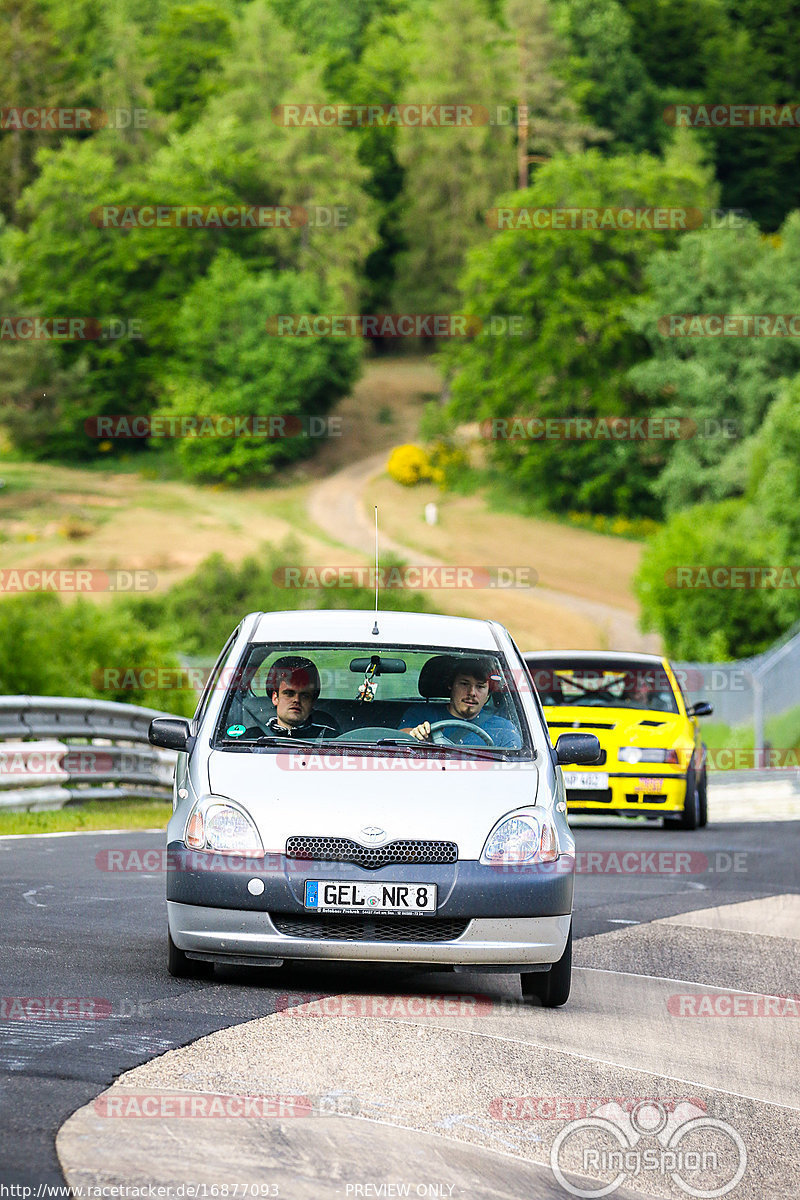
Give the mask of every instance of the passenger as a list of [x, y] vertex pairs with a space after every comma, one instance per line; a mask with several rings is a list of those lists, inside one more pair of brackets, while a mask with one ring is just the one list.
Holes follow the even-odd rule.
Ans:
[[[340, 732], [334, 721], [326, 714], [316, 714], [312, 711], [321, 689], [319, 672], [311, 660], [298, 656], [285, 656], [275, 661], [268, 674], [267, 689], [272, 688], [272, 702], [276, 708], [276, 714], [266, 721], [265, 728], [268, 733], [277, 736], [313, 739], [336, 737]], [[256, 727], [245, 730], [244, 738], [263, 736], [265, 730]]]
[[[466, 659], [453, 664], [449, 703], [437, 702], [421, 702], [411, 705], [404, 713], [400, 724], [402, 732], [409, 733], [418, 740], [431, 740], [431, 724], [447, 720], [456, 720], [476, 725], [490, 735], [495, 746], [506, 748], [521, 748], [521, 739], [518, 731], [511, 721], [495, 713], [483, 712], [490, 693], [491, 668], [484, 659]], [[457, 726], [441, 730], [447, 739], [457, 744], [473, 746], [489, 745], [479, 734]]]

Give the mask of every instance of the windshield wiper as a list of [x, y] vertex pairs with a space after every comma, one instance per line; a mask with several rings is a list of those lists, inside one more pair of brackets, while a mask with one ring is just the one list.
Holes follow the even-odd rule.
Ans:
[[217, 745], [246, 747], [281, 746], [320, 747], [329, 743], [316, 739], [308, 739], [289, 737], [285, 737], [278, 735], [263, 735], [256, 738], [246, 740], [227, 738], [219, 739]]
[[[447, 757], [452, 757], [453, 750], [459, 755], [463, 754], [495, 761], [509, 761], [506, 757], [507, 751], [521, 749], [514, 747], [506, 747], [470, 746], [454, 744], [445, 744], [415, 739], [416, 746], [427, 750], [444, 751]], [[409, 746], [413, 743], [402, 742], [398, 739], [381, 739], [373, 745]], [[536, 751], [534, 750], [531, 757], [536, 757]]]

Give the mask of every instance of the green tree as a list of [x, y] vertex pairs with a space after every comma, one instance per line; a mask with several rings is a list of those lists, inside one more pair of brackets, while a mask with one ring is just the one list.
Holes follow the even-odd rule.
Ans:
[[[632, 47], [652, 79], [662, 90], [662, 104], [794, 104], [800, 85], [800, 68], [795, 50], [797, 11], [793, 0], [746, 0], [735, 5], [725, 0], [621, 0], [633, 23]], [[719, 128], [706, 130], [702, 135], [712, 149], [723, 206], [749, 210], [762, 229], [775, 230], [795, 205], [800, 185], [800, 162], [796, 153], [796, 130], [789, 126], [781, 128]]]
[[267, 331], [268, 318], [281, 314], [329, 312], [338, 306], [312, 275], [289, 272], [252, 274], [235, 254], [218, 254], [207, 276], [199, 281], [185, 299], [174, 327], [176, 351], [165, 388], [169, 401], [163, 412], [169, 416], [193, 415], [266, 418], [275, 417], [289, 418], [284, 426], [273, 425], [273, 435], [188, 437], [176, 442], [178, 459], [188, 477], [237, 483], [269, 475], [276, 464], [309, 455], [319, 443], [314, 430], [292, 432], [306, 420], [323, 416], [352, 387], [359, 369], [361, 343], [351, 338], [281, 336]]
[[[632, 417], [648, 415], [648, 402], [627, 380], [627, 370], [646, 356], [648, 343], [626, 321], [626, 311], [645, 286], [644, 269], [649, 257], [662, 245], [674, 245], [681, 234], [655, 230], [595, 229], [536, 229], [507, 227], [486, 246], [472, 251], [461, 284], [467, 312], [483, 320], [483, 330], [471, 341], [454, 345], [443, 352], [443, 365], [453, 376], [449, 411], [453, 421], [513, 419], [519, 417]], [[491, 460], [516, 491], [541, 507], [658, 516], [659, 507], [650, 486], [664, 462], [663, 443], [605, 440], [503, 440], [490, 443]], [[597, 149], [576, 158], [555, 158], [538, 170], [531, 188], [500, 200], [509, 209], [635, 207], [703, 207], [714, 194], [707, 171], [690, 158], [673, 155], [665, 162], [645, 155], [604, 157]], [[494, 336], [490, 317], [519, 317], [525, 322], [523, 336]]]
[[178, 658], [164, 633], [145, 629], [121, 602], [103, 607], [80, 597], [66, 604], [52, 592], [5, 598], [0, 605], [0, 690], [6, 694], [16, 694], [97, 698], [141, 705], [181, 715], [192, 715], [197, 697], [191, 689], [167, 686], [127, 688], [125, 681], [148, 682], [140, 673], [146, 669], [154, 671], [154, 682], [162, 684], [180, 680]]
[[[395, 299], [399, 311], [449, 312], [457, 302], [457, 280], [467, 248], [488, 238], [485, 214], [495, 195], [514, 180], [513, 130], [510, 125], [473, 124], [456, 127], [400, 128], [398, 139], [398, 157], [404, 171], [402, 234], [408, 248], [399, 258]], [[484, 16], [473, 0], [441, 0], [427, 14], [423, 9], [414, 28], [407, 79], [398, 101], [405, 104], [473, 104], [489, 108], [511, 100], [508, 39], [499, 26]]]
[[176, 126], [179, 131], [187, 129], [202, 111], [210, 97], [221, 90], [221, 66], [224, 55], [231, 45], [231, 16], [210, 0], [193, 0], [192, 3], [173, 4], [158, 25], [149, 48], [149, 76], [155, 103], [163, 112], [176, 114]]
[[[3, 103], [10, 109], [39, 108], [57, 101], [65, 70], [65, 63], [44, 5], [36, 0], [7, 0], [0, 10], [0, 61], [3, 65]], [[20, 195], [35, 175], [35, 154], [38, 149], [58, 142], [59, 134], [16, 127], [11, 127], [0, 133], [0, 213], [13, 220]]]
[[800, 349], [795, 338], [744, 336], [670, 336], [681, 327], [681, 314], [734, 314], [792, 313], [800, 311], [800, 213], [788, 217], [778, 239], [767, 239], [750, 223], [739, 229], [704, 230], [685, 234], [677, 248], [654, 253], [646, 268], [647, 293], [628, 311], [631, 328], [648, 339], [652, 354], [629, 372], [630, 383], [650, 400], [654, 414], [684, 417], [696, 431], [696, 436], [671, 444], [668, 464], [654, 486], [669, 513], [692, 503], [742, 494], [746, 482], [747, 440], [755, 433], [781, 389], [781, 380], [800, 371]]
[[659, 151], [667, 139], [668, 130], [663, 121], [658, 91], [631, 47], [632, 21], [617, 0], [559, 0], [554, 9], [553, 25], [568, 48], [562, 71], [581, 110], [594, 125], [611, 133], [612, 137], [603, 147], [607, 153]]
[[712, 569], [757, 566], [776, 563], [777, 540], [766, 531], [757, 511], [740, 500], [728, 500], [713, 504], [699, 505], [675, 514], [651, 541], [642, 560], [634, 586], [641, 606], [643, 629], [659, 631], [669, 656], [692, 661], [730, 660], [757, 654], [769, 646], [786, 629], [774, 605], [774, 594], [762, 587], [733, 587], [716, 585]]

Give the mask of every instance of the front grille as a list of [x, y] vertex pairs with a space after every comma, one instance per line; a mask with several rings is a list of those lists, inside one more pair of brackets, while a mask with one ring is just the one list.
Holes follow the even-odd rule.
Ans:
[[398, 840], [381, 847], [365, 847], [351, 839], [334, 837], [303, 836], [295, 835], [288, 839], [286, 847], [286, 857], [304, 860], [339, 862], [350, 862], [372, 871], [391, 864], [420, 865], [438, 865], [455, 863], [458, 859], [458, 848], [455, 843], [447, 841]]
[[470, 920], [458, 919], [399, 917], [381, 917], [325, 915], [305, 915], [269, 914], [272, 922], [278, 932], [289, 937], [353, 941], [398, 942], [447, 942], [460, 937], [467, 929]]
[[625, 796], [626, 801], [630, 803], [662, 803], [666, 802], [667, 798], [666, 794], [662, 793], [648, 793], [643, 794], [633, 793], [627, 793]]
[[612, 793], [610, 788], [604, 790], [582, 789], [572, 789], [568, 788], [566, 792], [568, 802], [599, 803], [611, 803], [612, 797]]

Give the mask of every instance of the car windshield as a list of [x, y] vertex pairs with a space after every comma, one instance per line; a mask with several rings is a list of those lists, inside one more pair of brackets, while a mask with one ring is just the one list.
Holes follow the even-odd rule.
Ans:
[[669, 678], [661, 665], [636, 662], [601, 662], [581, 663], [565, 660], [538, 661], [529, 664], [532, 677], [544, 706], [576, 707], [582, 706], [627, 708], [675, 713], [679, 711]]
[[[366, 644], [258, 644], [250, 644], [229, 678], [220, 683], [227, 689], [211, 744], [224, 749], [320, 744], [327, 748], [393, 748], [416, 753], [459, 751], [492, 756], [531, 755], [530, 737], [511, 670], [502, 653], [431, 647], [382, 647]], [[432, 726], [428, 737], [420, 741], [407, 732], [427, 721]]]

